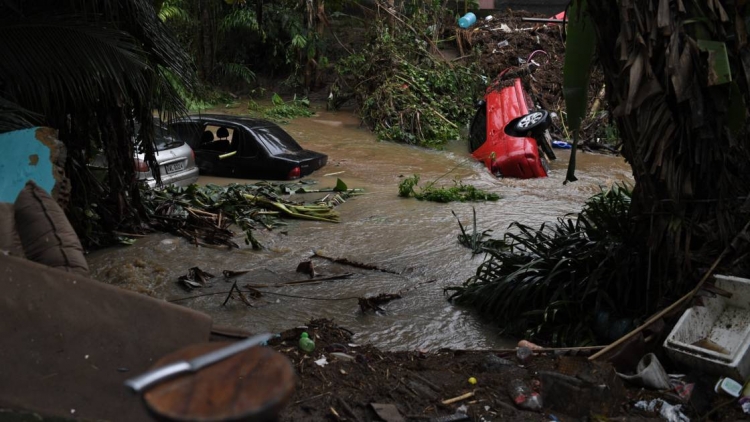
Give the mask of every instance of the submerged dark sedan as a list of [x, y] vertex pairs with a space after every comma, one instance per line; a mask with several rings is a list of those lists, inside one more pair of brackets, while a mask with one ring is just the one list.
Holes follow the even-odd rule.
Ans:
[[279, 126], [267, 120], [239, 116], [219, 115], [196, 115], [174, 120], [168, 127], [193, 148], [201, 174], [220, 176], [224, 177], [287, 180], [303, 177], [324, 166], [327, 162], [327, 155], [304, 149], [286, 132]]

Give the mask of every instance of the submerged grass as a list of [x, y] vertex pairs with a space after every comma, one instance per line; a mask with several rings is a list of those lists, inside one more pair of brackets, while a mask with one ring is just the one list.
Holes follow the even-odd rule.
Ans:
[[[444, 289], [454, 303], [473, 307], [502, 326], [506, 334], [529, 338], [546, 343], [563, 346], [582, 345], [616, 338], [631, 326], [639, 319], [647, 315], [658, 300], [657, 294], [649, 296], [648, 278], [636, 271], [647, 266], [640, 261], [648, 258], [639, 256], [632, 234], [633, 221], [630, 215], [630, 189], [625, 186], [615, 186], [590, 198], [579, 215], [559, 219], [555, 225], [543, 225], [537, 229], [518, 223], [513, 223], [501, 242], [493, 241], [480, 245], [489, 258], [477, 268], [476, 274], [459, 286]], [[459, 240], [476, 250], [485, 237], [475, 229], [470, 237], [461, 225], [462, 233]]]

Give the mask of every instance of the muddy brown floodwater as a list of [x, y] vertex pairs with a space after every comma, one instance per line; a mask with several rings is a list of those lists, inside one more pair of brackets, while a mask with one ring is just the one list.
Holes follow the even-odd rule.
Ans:
[[[283, 127], [306, 148], [329, 154], [329, 164], [306, 179], [317, 181], [319, 187], [333, 187], [339, 177], [351, 188], [363, 188], [365, 193], [339, 206], [341, 224], [288, 220], [288, 227], [272, 231], [258, 230], [255, 235], [267, 248], [260, 252], [245, 248], [230, 251], [193, 246], [187, 240], [166, 234], [152, 234], [131, 245], [98, 251], [87, 256], [94, 277], [102, 281], [169, 300], [205, 293], [228, 291], [231, 285], [220, 277], [222, 270], [251, 270], [239, 278], [238, 285], [278, 283], [305, 278], [294, 269], [316, 251], [329, 256], [375, 265], [398, 274], [348, 267], [314, 258], [315, 270], [322, 275], [354, 273], [351, 278], [312, 285], [263, 288], [264, 294], [251, 308], [236, 300], [223, 305], [226, 293], [177, 302], [211, 315], [216, 323], [249, 330], [277, 332], [307, 323], [312, 318], [328, 318], [356, 333], [355, 341], [372, 344], [386, 350], [453, 348], [468, 349], [506, 347], [514, 341], [500, 335], [497, 326], [470, 311], [448, 303], [442, 288], [464, 282], [484, 259], [458, 244], [459, 227], [451, 211], [457, 214], [465, 226], [472, 224], [472, 207], [476, 208], [478, 230], [492, 229], [493, 237], [500, 237], [514, 220], [535, 226], [579, 210], [587, 198], [617, 181], [632, 180], [631, 170], [622, 158], [584, 153], [577, 156], [577, 182], [563, 185], [569, 152], [556, 149], [559, 159], [551, 164], [550, 178], [531, 180], [497, 179], [471, 158], [463, 141], [448, 146], [443, 152], [378, 141], [350, 112], [319, 112], [314, 118], [298, 119]], [[423, 183], [437, 179], [448, 184], [457, 179], [503, 196], [498, 202], [438, 204], [397, 197], [398, 185], [404, 175], [420, 174]], [[209, 287], [188, 293], [176, 285], [177, 278], [195, 265], [217, 276]], [[386, 303], [384, 315], [361, 314], [356, 297], [393, 293], [411, 288], [401, 299]], [[241, 180], [201, 177], [199, 183], [230, 184]]]

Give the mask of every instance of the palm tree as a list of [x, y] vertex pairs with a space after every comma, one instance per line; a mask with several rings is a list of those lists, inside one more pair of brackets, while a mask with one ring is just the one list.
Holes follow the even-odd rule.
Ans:
[[[734, 241], [750, 218], [750, 141], [746, 108], [750, 101], [750, 48], [745, 18], [750, 10], [750, 5], [722, 0], [703, 2], [686, 2], [678, 0], [591, 1], [575, 0], [575, 5], [584, 14], [571, 16], [574, 25], [590, 25], [596, 42], [597, 57], [605, 72], [607, 98], [623, 141], [623, 154], [632, 167], [636, 185], [633, 193], [631, 213], [635, 218], [643, 255], [648, 257], [650, 286], [651, 299], [678, 295], [692, 288], [703, 271], [727, 250], [731, 253], [722, 260], [723, 270], [742, 275], [750, 274], [747, 243]], [[569, 57], [575, 57], [584, 43], [567, 43]], [[572, 65], [570, 71], [584, 73], [587, 69]], [[651, 308], [658, 306], [658, 300], [651, 300]], [[582, 26], [570, 29], [580, 34]]]
[[[9, 130], [33, 124], [47, 125], [59, 129], [59, 136], [68, 149], [66, 172], [71, 181], [71, 204], [68, 215], [79, 235], [90, 243], [98, 243], [93, 230], [98, 224], [107, 231], [137, 225], [143, 215], [135, 176], [133, 135], [137, 138], [151, 168], [156, 168], [154, 155], [152, 114], [154, 110], [171, 113], [183, 111], [182, 102], [168, 82], [168, 78], [181, 80], [183, 85], [190, 88], [195, 78], [191, 60], [157, 17], [151, 0], [0, 0], [0, 130]], [[99, 183], [85, 165], [96, 150], [103, 150], [110, 166], [105, 183]]]

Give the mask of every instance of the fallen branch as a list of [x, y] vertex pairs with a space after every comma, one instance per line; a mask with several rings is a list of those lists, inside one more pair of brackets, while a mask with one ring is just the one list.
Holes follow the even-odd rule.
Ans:
[[447, 405], [460, 401], [470, 398], [474, 396], [474, 392], [470, 392], [460, 396], [445, 400], [442, 401], [442, 404]]
[[323, 255], [316, 251], [314, 251], [312, 257], [322, 258], [338, 264], [347, 265], [359, 268], [379, 271], [393, 274], [400, 275], [400, 273], [390, 270], [381, 268], [375, 265], [362, 263], [354, 261], [351, 261], [345, 258], [335, 258]]

